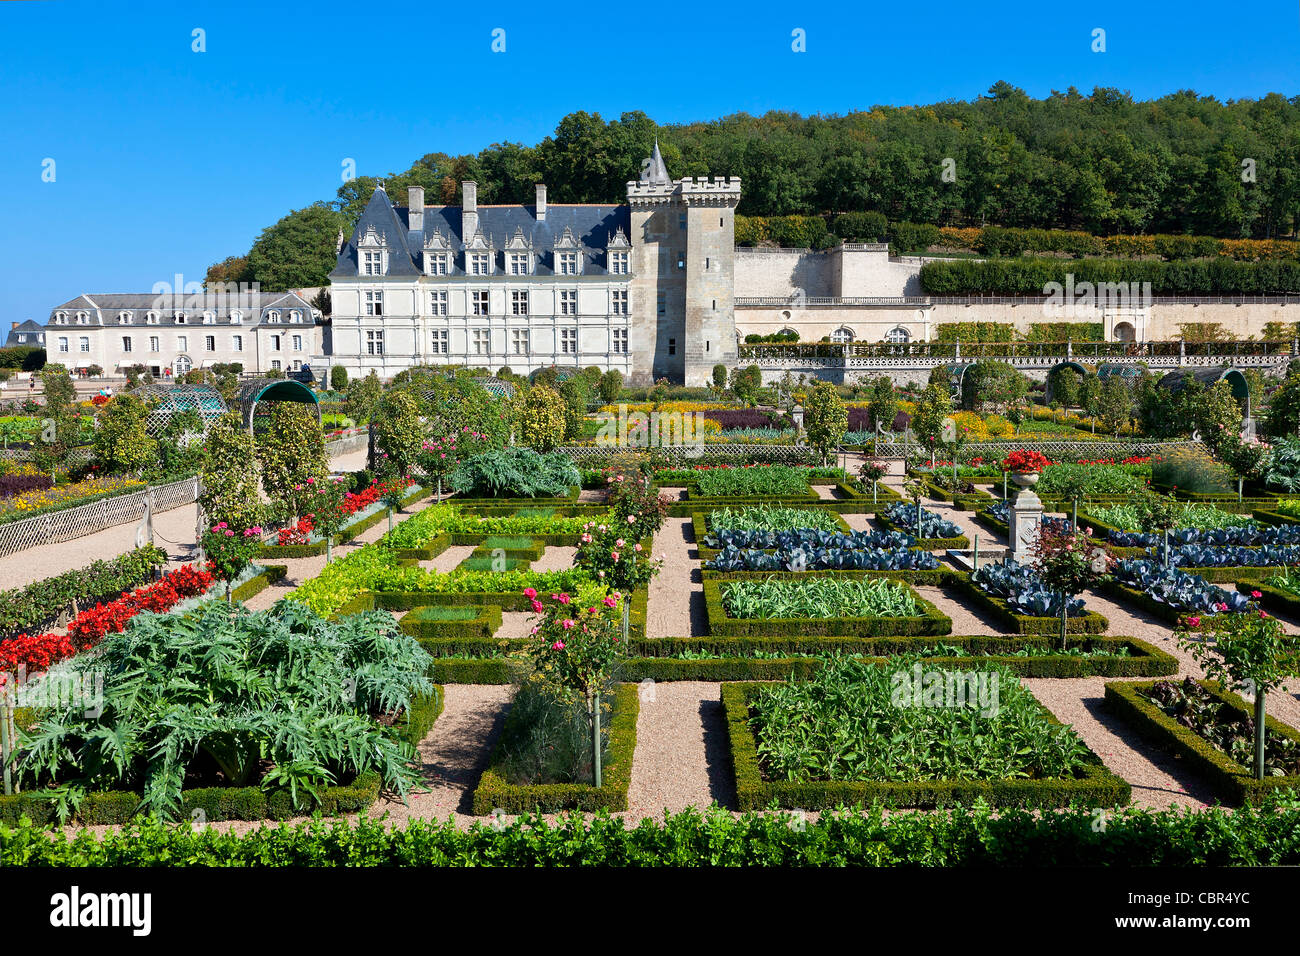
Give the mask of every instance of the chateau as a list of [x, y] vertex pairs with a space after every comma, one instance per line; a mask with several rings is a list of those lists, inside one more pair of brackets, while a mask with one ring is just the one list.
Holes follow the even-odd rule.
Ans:
[[627, 183], [627, 205], [549, 203], [545, 185], [537, 185], [534, 205], [478, 205], [476, 183], [462, 183], [462, 206], [426, 206], [422, 187], [410, 187], [406, 208], [394, 206], [382, 187], [374, 192], [350, 240], [340, 244], [337, 266], [331, 274], [332, 361], [359, 375], [375, 369], [383, 378], [418, 364], [475, 365], [524, 373], [550, 365], [612, 367], [635, 383], [664, 378], [693, 384], [706, 382], [715, 364], [734, 364], [737, 353], [733, 297], [734, 211], [741, 195], [739, 179], [670, 179], [657, 144], [639, 181]]

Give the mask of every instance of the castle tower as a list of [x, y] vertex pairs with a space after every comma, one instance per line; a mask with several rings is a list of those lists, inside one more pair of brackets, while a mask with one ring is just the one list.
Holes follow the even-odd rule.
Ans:
[[632, 233], [631, 350], [634, 357], [633, 382], [643, 385], [660, 378], [692, 385], [707, 384], [714, 364], [734, 365], [737, 358], [734, 316], [734, 213], [741, 194], [738, 177], [671, 180], [656, 141], [651, 157], [644, 161], [640, 180], [627, 183]]

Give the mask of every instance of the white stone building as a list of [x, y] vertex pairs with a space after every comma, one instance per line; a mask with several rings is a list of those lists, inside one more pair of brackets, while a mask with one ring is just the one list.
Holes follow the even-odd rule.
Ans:
[[244, 373], [264, 373], [275, 369], [290, 374], [308, 364], [323, 350], [319, 312], [296, 293], [241, 292], [234, 294], [193, 294], [177, 295], [125, 294], [81, 295], [52, 309], [43, 333], [48, 362], [66, 365], [74, 373], [97, 365], [108, 375], [123, 375], [128, 367], [140, 365], [160, 379], [182, 374], [192, 369], [232, 363], [242, 364]]
[[740, 194], [739, 180], [670, 180], [657, 145], [639, 182], [628, 183], [628, 205], [549, 203], [545, 185], [538, 185], [534, 205], [478, 205], [476, 183], [462, 183], [462, 206], [427, 206], [422, 187], [410, 188], [407, 207], [396, 207], [381, 186], [374, 193], [348, 242], [341, 241], [337, 265], [331, 275], [331, 352], [321, 362], [344, 365], [353, 376], [374, 370], [386, 378], [412, 366], [430, 364], [469, 365], [525, 373], [549, 366], [616, 368], [633, 383], [662, 378], [695, 384], [707, 380], [715, 363], [733, 364], [736, 354], [732, 293], [733, 216]]

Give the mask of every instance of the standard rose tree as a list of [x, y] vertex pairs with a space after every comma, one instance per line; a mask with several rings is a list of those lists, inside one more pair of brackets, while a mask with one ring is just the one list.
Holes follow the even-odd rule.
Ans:
[[617, 662], [624, 652], [625, 642], [620, 636], [618, 618], [620, 599], [618, 595], [607, 595], [599, 604], [586, 607], [579, 606], [568, 593], [551, 594], [545, 602], [534, 588], [529, 587], [522, 593], [530, 600], [533, 611], [540, 616], [532, 629], [532, 638], [528, 651], [539, 675], [571, 698], [585, 703], [591, 726], [593, 781], [596, 788], [601, 786], [601, 734], [600, 719], [601, 693], [610, 680]]

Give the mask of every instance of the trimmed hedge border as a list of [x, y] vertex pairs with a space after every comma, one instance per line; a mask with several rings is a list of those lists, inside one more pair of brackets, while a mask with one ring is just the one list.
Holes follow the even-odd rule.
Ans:
[[[623, 683], [616, 689], [601, 787], [583, 784], [550, 784], [516, 785], [508, 783], [500, 774], [502, 743], [498, 742], [473, 794], [471, 811], [476, 815], [487, 815], [498, 809], [511, 813], [570, 810], [593, 811], [603, 809], [619, 811], [628, 809], [628, 791], [636, 742], [640, 695], [638, 685]], [[507, 716], [501, 739], [505, 739], [511, 728], [511, 714]]]
[[425, 620], [420, 615], [422, 608], [414, 609], [403, 616], [398, 625], [400, 630], [418, 640], [424, 647], [426, 640], [436, 647], [441, 647], [444, 642], [481, 639], [490, 640], [502, 623], [502, 609], [496, 605], [469, 605], [477, 612], [473, 618], [462, 620]]
[[267, 565], [262, 572], [232, 590], [231, 597], [232, 601], [247, 601], [271, 585], [283, 580], [287, 575], [287, 565]]
[[[294, 809], [289, 795], [283, 792], [268, 794], [256, 786], [199, 788], [182, 791], [181, 818], [190, 818], [195, 811], [202, 811], [208, 821], [233, 820], [283, 820], [302, 815], [304, 811]], [[367, 771], [348, 784], [331, 786], [321, 789], [321, 802], [314, 811], [327, 816], [340, 816], [365, 810], [379, 798], [382, 781], [378, 773]], [[74, 819], [82, 825], [113, 825], [126, 823], [136, 816], [142, 796], [134, 791], [102, 791], [88, 794]], [[0, 797], [0, 822], [14, 824], [24, 815], [40, 826], [58, 825], [55, 804], [34, 791]], [[397, 735], [416, 747], [426, 737], [444, 708], [445, 697], [442, 685], [435, 685], [433, 693], [413, 700], [406, 725]]]
[[1246, 593], [1256, 590], [1260, 591], [1263, 596], [1261, 602], [1264, 607], [1282, 611], [1293, 616], [1300, 616], [1300, 597], [1292, 593], [1272, 585], [1267, 584], [1258, 579], [1253, 580], [1247, 577], [1243, 577], [1236, 582], [1236, 590]]
[[809, 635], [831, 635], [838, 634], [864, 636], [895, 635], [946, 635], [951, 633], [952, 621], [932, 604], [920, 596], [901, 578], [891, 578], [900, 586], [909, 591], [924, 613], [910, 617], [800, 618], [746, 619], [729, 617], [722, 605], [721, 582], [715, 578], [706, 578], [703, 583], [709, 633], [713, 636], [759, 636], [795, 633]]
[[[737, 792], [739, 810], [763, 809], [774, 804], [785, 809], [824, 809], [882, 802], [890, 806], [926, 808], [971, 804], [980, 799], [996, 807], [1051, 808], [1073, 806], [1106, 807], [1129, 804], [1131, 797], [1131, 785], [1107, 769], [1098, 756], [1089, 749], [1088, 767], [1081, 778], [1042, 780], [1013, 779], [989, 781], [942, 780], [938, 781], [812, 781], [806, 783], [764, 780], [760, 770], [756, 736], [750, 725], [750, 701], [763, 685], [758, 683], [723, 683], [722, 698]], [[1060, 722], [1040, 703], [1042, 718], [1059, 726]]]
[[1300, 523], [1300, 519], [1295, 518], [1275, 512], [1264, 509], [1251, 511], [1252, 517], [1259, 522], [1270, 525], [1276, 525], [1295, 524]]
[[[963, 596], [995, 617], [1009, 629], [1021, 634], [1059, 634], [1059, 617], [1034, 617], [1015, 613], [1007, 601], [984, 591], [964, 572], [953, 571], [949, 573], [945, 583], [961, 592]], [[1067, 634], [1103, 634], [1109, 627], [1109, 620], [1097, 612], [1087, 611], [1081, 615], [1067, 618]]]
[[[1250, 769], [1238, 763], [1197, 733], [1179, 724], [1142, 695], [1142, 691], [1149, 690], [1156, 682], [1106, 683], [1104, 701], [1108, 709], [1125, 721], [1145, 739], [1185, 760], [1194, 771], [1205, 777], [1220, 796], [1233, 805], [1260, 805], [1268, 795], [1279, 790], [1300, 787], [1300, 775], [1268, 777], [1261, 781], [1254, 778]], [[1253, 707], [1238, 695], [1222, 688], [1216, 681], [1196, 681], [1200, 686], [1241, 716], [1253, 719]], [[1266, 725], [1269, 731], [1300, 744], [1300, 732], [1266, 715]]]
[[[471, 557], [492, 557], [497, 550], [503, 550], [507, 559], [517, 559], [530, 562], [540, 560], [544, 551], [548, 545], [546, 541], [537, 539], [530, 535], [509, 536], [505, 535], [494, 535], [483, 539], [471, 554]], [[488, 542], [495, 539], [499, 541], [511, 537], [526, 538], [531, 539], [531, 544], [526, 547], [497, 548], [489, 546]]]

